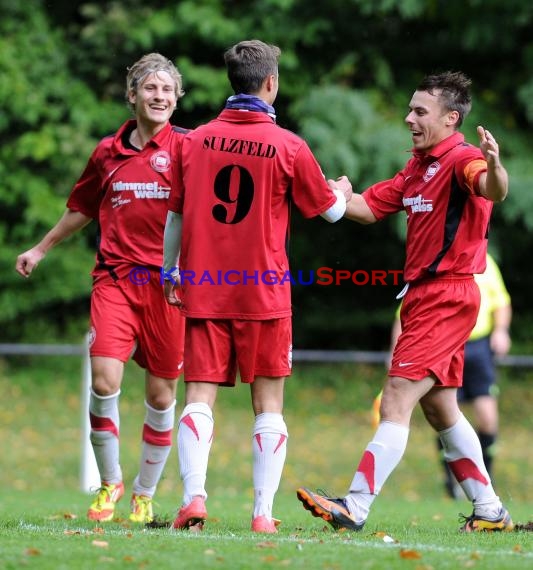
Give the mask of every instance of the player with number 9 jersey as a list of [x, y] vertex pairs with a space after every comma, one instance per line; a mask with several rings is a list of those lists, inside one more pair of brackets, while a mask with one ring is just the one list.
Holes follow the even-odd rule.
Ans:
[[335, 203], [336, 198], [305, 141], [293, 133], [278, 126], [268, 113], [225, 108], [217, 118], [187, 134], [183, 142], [180, 166], [181, 184], [176, 185], [177, 191], [171, 198], [169, 209], [183, 215], [183, 228], [180, 261], [184, 312], [188, 317], [262, 320], [291, 316], [289, 265], [286, 250], [291, 200], [305, 217], [310, 218], [323, 213]]

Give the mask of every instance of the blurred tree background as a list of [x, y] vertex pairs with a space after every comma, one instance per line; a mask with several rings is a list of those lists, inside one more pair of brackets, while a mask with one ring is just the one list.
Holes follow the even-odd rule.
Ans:
[[[412, 92], [424, 74], [448, 69], [464, 71], [473, 78], [474, 107], [462, 130], [469, 141], [476, 142], [475, 127], [481, 123], [495, 134], [511, 178], [511, 193], [504, 204], [495, 206], [490, 245], [500, 264], [513, 299], [515, 314], [513, 327], [514, 353], [533, 350], [533, 307], [529, 301], [533, 278], [529, 263], [533, 244], [533, 137], [533, 4], [519, 0], [299, 0], [223, 0], [144, 1], [27, 0], [23, 3], [0, 0], [0, 211], [0, 324], [3, 342], [81, 341], [87, 324], [95, 232], [94, 224], [51, 251], [31, 279], [23, 282], [14, 271], [15, 257], [38, 240], [61, 216], [67, 196], [98, 140], [116, 129], [129, 113], [123, 100], [127, 67], [145, 53], [157, 51], [175, 61], [183, 75], [186, 94], [172, 120], [189, 129], [216, 116], [230, 92], [221, 55], [227, 47], [243, 39], [258, 38], [281, 47], [279, 95], [275, 105], [279, 124], [300, 134], [311, 144], [328, 178], [347, 173], [358, 191], [377, 180], [390, 177], [406, 162], [411, 141], [403, 121]], [[389, 278], [387, 286], [294, 286], [295, 348], [386, 350], [398, 291]], [[366, 228], [345, 220], [332, 226], [321, 220], [304, 221], [295, 211], [291, 230], [290, 255], [293, 270], [311, 271], [323, 266], [351, 271], [401, 269], [405, 258], [401, 215]]]

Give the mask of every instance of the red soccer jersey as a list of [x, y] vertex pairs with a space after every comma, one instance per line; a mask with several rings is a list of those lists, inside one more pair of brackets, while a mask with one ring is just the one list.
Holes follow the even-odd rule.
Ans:
[[276, 125], [266, 113], [226, 109], [215, 119], [191, 132], [184, 138], [181, 159], [181, 185], [176, 185], [178, 192], [171, 199], [170, 209], [183, 215], [182, 238], [180, 264], [185, 314], [189, 317], [264, 320], [289, 316], [291, 312], [290, 278], [286, 246], [289, 222], [289, 205], [291, 200], [305, 217], [314, 217], [324, 212], [337, 201], [306, 142], [293, 133]]
[[97, 276], [104, 272], [111, 272], [114, 277], [122, 277], [121, 268], [134, 265], [160, 269], [162, 265], [162, 245], [173, 171], [176, 159], [185, 130], [168, 124], [139, 151], [129, 147], [124, 142], [137, 124], [133, 119], [123, 124], [116, 134], [102, 139], [93, 152], [84, 171], [72, 191], [67, 203], [67, 207], [97, 220], [99, 227], [96, 261], [93, 275]]
[[486, 161], [478, 148], [464, 142], [464, 135], [456, 132], [433, 148], [429, 154], [415, 153], [403, 169], [394, 178], [372, 185], [362, 195], [378, 220], [404, 209], [407, 215], [406, 260], [404, 270], [404, 278], [407, 282], [429, 277], [446, 274], [456, 275], [481, 273], [485, 270], [488, 230], [493, 203], [479, 194], [479, 175], [487, 169]]

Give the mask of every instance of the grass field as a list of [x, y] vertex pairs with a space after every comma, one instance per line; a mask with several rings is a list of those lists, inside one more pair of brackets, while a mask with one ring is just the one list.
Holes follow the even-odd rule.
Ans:
[[[287, 462], [273, 514], [283, 520], [278, 536], [253, 535], [249, 530], [252, 503], [250, 445], [252, 421], [247, 387], [221, 392], [215, 411], [216, 431], [208, 472], [209, 517], [203, 533], [173, 532], [167, 529], [147, 530], [129, 524], [127, 497], [119, 504], [117, 521], [98, 527], [84, 519], [90, 497], [79, 490], [80, 440], [80, 363], [75, 359], [38, 358], [5, 362], [0, 370], [0, 451], [2, 459], [0, 474], [0, 568], [70, 569], [109, 568], [243, 568], [297, 568], [334, 570], [347, 568], [436, 570], [452, 568], [533, 568], [533, 533], [516, 532], [503, 534], [459, 535], [458, 514], [472, 512], [467, 501], [452, 501], [444, 497], [434, 438], [419, 413], [415, 414], [407, 452], [376, 501], [365, 529], [359, 533], [333, 533], [326, 524], [302, 509], [294, 494], [297, 486], [324, 487], [334, 493], [345, 494], [363, 448], [373, 433], [369, 419], [369, 407], [382, 382], [383, 370], [369, 366], [337, 365], [333, 366], [297, 365], [288, 386], [285, 413], [290, 435]], [[530, 374], [507, 371], [502, 376], [502, 428], [495, 472], [496, 488], [517, 522], [533, 521], [533, 460], [531, 455], [533, 378]], [[129, 493], [137, 467], [143, 410], [143, 376], [134, 365], [128, 365], [121, 400], [121, 461]], [[156, 513], [171, 520], [182, 497], [174, 449], [156, 496]]]

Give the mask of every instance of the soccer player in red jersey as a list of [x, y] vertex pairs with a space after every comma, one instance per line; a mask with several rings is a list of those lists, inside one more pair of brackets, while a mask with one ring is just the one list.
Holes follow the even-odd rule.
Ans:
[[92, 381], [89, 406], [91, 430], [90, 436], [101, 478], [101, 487], [88, 511], [88, 518], [100, 522], [112, 520], [117, 502], [124, 493], [123, 476], [119, 460], [119, 396], [125, 363], [133, 353], [134, 360], [145, 370], [146, 413], [143, 427], [140, 469], [134, 481], [130, 519], [134, 522], [147, 523], [153, 520], [152, 499], [171, 448], [175, 411], [176, 383], [182, 367], [184, 334], [184, 319], [178, 310], [166, 303], [161, 290], [160, 274], [164, 229], [172, 180], [172, 168], [185, 130], [171, 125], [169, 121], [183, 92], [181, 76], [172, 62], [158, 53], [150, 53], [134, 63], [127, 73], [126, 100], [136, 118], [125, 122], [115, 134], [102, 139], [93, 152], [83, 173], [73, 189], [62, 217], [37, 245], [17, 257], [16, 270], [27, 278], [51, 248], [95, 219], [99, 228], [91, 301], [90, 346]]
[[380, 410], [381, 420], [373, 439], [364, 452], [347, 495], [341, 498], [327, 497], [303, 487], [297, 490], [297, 496], [311, 513], [326, 520], [336, 528], [361, 529], [365, 523], [372, 503], [388, 477], [401, 460], [407, 445], [411, 414], [416, 404], [420, 403], [425, 416], [442, 441], [445, 459], [474, 508], [473, 514], [465, 519], [462, 532], [513, 530], [511, 517], [496, 494], [484, 464], [480, 443], [475, 431], [459, 410], [456, 390], [461, 386], [465, 344], [476, 322], [481, 295], [472, 275], [485, 271], [489, 222], [493, 203], [503, 201], [508, 192], [508, 175], [501, 163], [498, 144], [492, 134], [481, 126], [477, 128], [479, 148], [467, 143], [458, 130], [471, 107], [470, 79], [460, 72], [446, 72], [425, 77], [412, 96], [405, 121], [411, 133], [413, 144], [413, 155], [404, 168], [391, 179], [376, 183], [361, 194], [354, 194], [347, 207], [346, 218], [365, 224], [373, 223], [399, 211], [407, 213], [406, 259], [404, 273], [407, 287], [400, 314], [402, 331], [394, 350], [388, 377], [383, 392]]
[[[173, 525], [177, 529], [203, 523], [207, 516], [205, 484], [214, 423], [212, 411], [219, 386], [235, 386], [237, 369], [242, 383], [249, 383], [255, 420], [252, 439], [253, 458], [254, 504], [251, 527], [254, 532], [275, 533], [278, 521], [272, 517], [272, 508], [285, 460], [288, 432], [282, 413], [285, 378], [291, 374], [292, 347], [290, 278], [286, 247], [290, 204], [294, 204], [305, 217], [322, 216], [331, 223], [343, 217], [352, 187], [346, 177], [327, 181], [307, 144], [293, 133], [276, 125], [273, 104], [278, 91], [278, 68], [279, 48], [256, 40], [239, 42], [225, 53], [228, 76], [234, 92], [217, 118], [189, 133], [184, 139], [179, 168], [181, 179], [171, 203], [165, 233], [165, 270], [168, 278], [165, 287], [169, 303], [180, 305], [186, 317], [185, 365], [186, 405], [179, 421], [178, 448], [184, 491], [183, 504]], [[180, 244], [181, 289], [174, 286], [171, 274]]]

